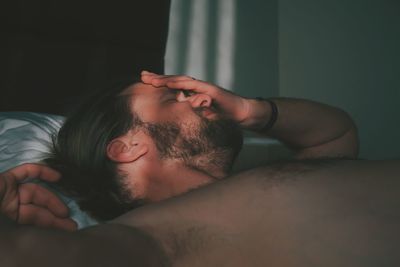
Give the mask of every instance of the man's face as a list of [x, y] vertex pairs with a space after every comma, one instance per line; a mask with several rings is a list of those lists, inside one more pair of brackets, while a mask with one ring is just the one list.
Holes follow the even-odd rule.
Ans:
[[161, 159], [174, 159], [181, 160], [186, 165], [198, 169], [207, 173], [207, 169], [218, 168], [224, 173], [228, 173], [236, 156], [240, 151], [242, 144], [242, 133], [238, 125], [232, 121], [224, 118], [213, 108], [211, 104], [201, 100], [202, 96], [198, 95], [196, 101], [192, 101], [191, 96], [185, 96], [182, 91], [173, 90], [163, 87], [158, 88], [140, 83], [133, 86], [130, 90], [132, 97], [131, 107], [132, 111], [138, 115], [144, 126], [148, 134], [152, 137], [159, 152]]

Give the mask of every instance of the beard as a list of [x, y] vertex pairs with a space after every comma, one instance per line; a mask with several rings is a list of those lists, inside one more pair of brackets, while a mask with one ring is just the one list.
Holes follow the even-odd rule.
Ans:
[[242, 131], [237, 123], [229, 119], [221, 118], [214, 120], [209, 120], [201, 115], [203, 108], [198, 108], [194, 110], [199, 119], [199, 121], [188, 124], [179, 124], [175, 122], [155, 123], [145, 123], [145, 128], [154, 141], [162, 159], [174, 159], [183, 161], [185, 165], [207, 173], [211, 170], [220, 170], [226, 174], [231, 171], [233, 164], [243, 145], [243, 136]]

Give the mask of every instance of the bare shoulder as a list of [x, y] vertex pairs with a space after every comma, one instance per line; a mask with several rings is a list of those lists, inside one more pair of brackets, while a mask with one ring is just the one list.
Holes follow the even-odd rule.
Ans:
[[337, 179], [353, 177], [352, 179], [364, 177], [363, 179], [370, 177], [376, 178], [381, 177], [386, 173], [386, 177], [390, 177], [397, 178], [400, 174], [400, 160], [370, 160], [326, 159], [315, 159], [311, 160], [274, 161], [264, 166], [262, 166], [248, 170], [233, 175], [230, 177], [237, 179], [248, 177], [261, 177], [275, 182], [284, 181], [287, 179], [295, 179], [318, 176], [322, 179], [326, 179], [331, 177]]
[[398, 207], [398, 197], [400, 193], [400, 165], [398, 160], [388, 161], [344, 160], [319, 160], [321, 161], [281, 162], [239, 173], [224, 180], [158, 204], [134, 211], [121, 218], [119, 223], [136, 226], [152, 235], [162, 246], [171, 260], [178, 266], [283, 266], [373, 266], [383, 258], [394, 267], [400, 261], [400, 257], [394, 252], [398, 249], [400, 214]]

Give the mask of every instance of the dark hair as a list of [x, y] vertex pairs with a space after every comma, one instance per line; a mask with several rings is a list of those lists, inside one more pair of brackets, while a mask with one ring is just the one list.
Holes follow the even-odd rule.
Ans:
[[87, 212], [96, 219], [103, 220], [109, 220], [118, 216], [133, 208], [142, 205], [141, 200], [133, 198], [124, 188], [124, 176], [118, 172], [116, 163], [110, 160], [107, 156], [106, 149], [109, 142], [115, 138], [124, 135], [141, 121], [130, 110], [130, 96], [121, 94], [122, 90], [139, 81], [136, 77], [118, 83], [111, 88], [99, 91], [89, 97], [68, 117], [58, 133], [53, 139], [52, 156], [45, 162], [61, 173], [62, 177], [56, 186], [63, 192], [76, 199], [81, 209]]

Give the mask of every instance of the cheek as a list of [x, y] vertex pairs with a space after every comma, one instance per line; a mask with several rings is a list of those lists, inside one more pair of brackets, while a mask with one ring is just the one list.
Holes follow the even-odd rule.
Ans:
[[151, 105], [142, 105], [138, 107], [133, 111], [139, 116], [139, 118], [144, 122], [152, 122], [157, 121], [157, 117], [159, 116], [160, 112], [159, 108], [157, 106]]

